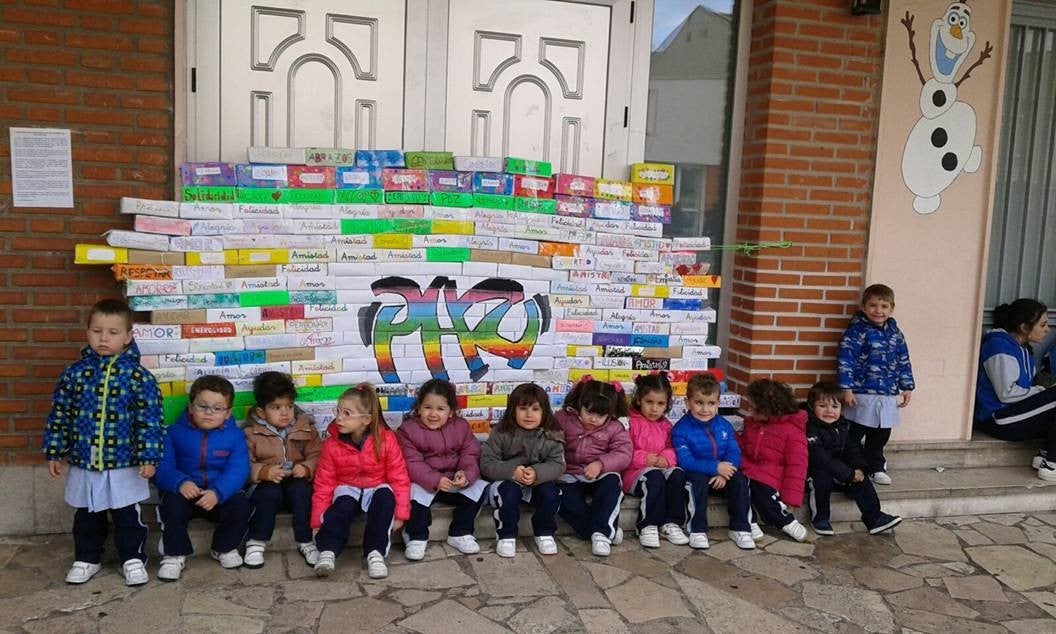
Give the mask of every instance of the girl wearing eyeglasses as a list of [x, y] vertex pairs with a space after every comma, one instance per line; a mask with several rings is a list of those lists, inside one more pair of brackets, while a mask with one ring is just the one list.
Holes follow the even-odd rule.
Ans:
[[347, 544], [352, 522], [361, 515], [366, 515], [363, 548], [369, 578], [386, 578], [388, 570], [385, 562], [391, 543], [390, 534], [410, 518], [410, 482], [405, 462], [395, 434], [388, 429], [383, 420], [381, 407], [375, 388], [367, 383], [345, 391], [339, 399], [335, 418], [328, 428], [314, 481], [311, 521], [319, 554], [315, 569], [317, 576], [329, 576], [334, 569], [336, 559]]

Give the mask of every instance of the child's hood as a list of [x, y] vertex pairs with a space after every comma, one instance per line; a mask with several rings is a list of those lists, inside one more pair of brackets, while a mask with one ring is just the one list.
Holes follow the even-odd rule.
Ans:
[[[597, 433], [601, 433], [609, 430], [611, 425], [615, 425], [624, 428], [623, 424], [618, 418], [609, 417], [604, 424], [594, 427], [589, 427], [584, 424], [580, 416], [572, 410], [566, 408], [556, 414], [559, 423], [562, 428], [569, 428], [580, 433], [578, 435], [589, 435]], [[614, 433], [618, 433], [617, 429]]]

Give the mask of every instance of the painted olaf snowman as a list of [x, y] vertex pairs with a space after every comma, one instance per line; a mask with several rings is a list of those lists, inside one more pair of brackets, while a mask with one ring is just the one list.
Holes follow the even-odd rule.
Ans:
[[901, 21], [908, 31], [912, 60], [922, 87], [919, 103], [922, 116], [911, 130], [904, 149], [901, 166], [904, 184], [915, 195], [913, 207], [919, 214], [931, 214], [939, 209], [942, 194], [962, 172], [974, 173], [980, 168], [983, 150], [975, 142], [977, 119], [975, 111], [969, 104], [957, 100], [957, 89], [982, 62], [991, 56], [992, 48], [989, 41], [975, 63], [967, 70], [959, 81], [954, 80], [976, 42], [976, 35], [971, 29], [971, 9], [967, 2], [955, 1], [948, 6], [945, 16], [932, 22], [928, 55], [933, 77], [926, 81], [917, 58], [913, 26], [914, 17], [908, 11]]

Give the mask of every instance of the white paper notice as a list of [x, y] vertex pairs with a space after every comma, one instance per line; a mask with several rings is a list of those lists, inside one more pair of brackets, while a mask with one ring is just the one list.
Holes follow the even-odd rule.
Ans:
[[71, 138], [69, 129], [25, 128], [11, 127], [10, 132], [10, 147], [12, 167], [13, 207], [40, 207], [73, 208]]

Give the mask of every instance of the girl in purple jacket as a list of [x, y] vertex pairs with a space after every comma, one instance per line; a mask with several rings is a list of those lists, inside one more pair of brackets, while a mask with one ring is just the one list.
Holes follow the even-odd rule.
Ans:
[[418, 390], [412, 412], [402, 423], [397, 431], [411, 481], [411, 515], [404, 529], [405, 555], [408, 560], [421, 560], [425, 555], [431, 522], [431, 505], [438, 500], [455, 506], [447, 543], [463, 554], [479, 553], [480, 548], [473, 534], [476, 517], [484, 500], [485, 483], [479, 477], [480, 446], [467, 421], [457, 415], [456, 388], [447, 380], [433, 379], [423, 384]]
[[[632, 452], [630, 436], [618, 417], [628, 415], [622, 384], [597, 382], [588, 375], [578, 382], [566, 397], [562, 411], [555, 416], [564, 433], [566, 472], [557, 482], [562, 494], [559, 514], [573, 529], [580, 538], [591, 540], [593, 555], [609, 556], [612, 543], [620, 544], [624, 532], [617, 526], [623, 493], [620, 473], [630, 465]], [[589, 505], [584, 498], [589, 494], [592, 498]]]

